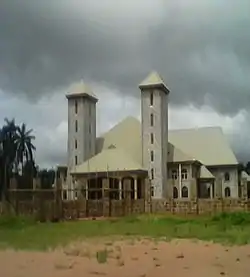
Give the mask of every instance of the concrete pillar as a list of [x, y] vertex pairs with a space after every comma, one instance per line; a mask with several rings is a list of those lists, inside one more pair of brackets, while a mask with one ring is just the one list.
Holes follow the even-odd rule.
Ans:
[[105, 199], [103, 198], [108, 198], [109, 194], [109, 190], [108, 192], [109, 186], [109, 178], [103, 178], [102, 181], [102, 198]]
[[214, 198], [213, 197], [213, 192], [214, 188], [212, 183], [210, 183], [210, 199]]
[[242, 199], [246, 199], [248, 198], [247, 189], [247, 180], [246, 178], [242, 178], [241, 181], [241, 197]]
[[123, 199], [122, 198], [122, 179], [120, 176], [119, 181], [119, 200]]
[[179, 164], [178, 169], [178, 173], [179, 187], [179, 198], [182, 198], [182, 177], [181, 172], [182, 168], [181, 170], [181, 164]]
[[215, 181], [215, 193], [216, 193], [215, 197], [218, 198], [222, 198], [222, 180], [221, 178], [217, 178]]
[[197, 183], [196, 179], [191, 179], [189, 191], [189, 198], [192, 199], [196, 199], [197, 197]]
[[89, 180], [85, 179], [83, 184], [85, 193], [85, 198], [87, 201], [89, 197], [88, 188], [89, 186], [88, 181]]
[[136, 200], [138, 197], [138, 192], [137, 194], [138, 188], [137, 181], [137, 177], [138, 176], [134, 177], [134, 199]]

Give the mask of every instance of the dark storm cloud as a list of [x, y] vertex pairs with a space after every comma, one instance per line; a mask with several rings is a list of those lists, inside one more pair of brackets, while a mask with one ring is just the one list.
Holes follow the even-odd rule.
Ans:
[[198, 105], [205, 103], [212, 106], [221, 113], [231, 114], [248, 107], [250, 100], [250, 1], [210, 1], [179, 0], [171, 1], [127, 1], [121, 4], [116, 1], [95, 1], [59, 0], [28, 1], [1, 0], [0, 5], [0, 88], [13, 93], [24, 93], [30, 97], [37, 98], [44, 93], [53, 91], [61, 87], [67, 87], [71, 82], [83, 77], [96, 82], [103, 82], [111, 86], [116, 86], [121, 93], [129, 93], [138, 94], [137, 85], [146, 74], [153, 69], [158, 70], [165, 79], [172, 91], [171, 100], [173, 104], [185, 105], [189, 102]]

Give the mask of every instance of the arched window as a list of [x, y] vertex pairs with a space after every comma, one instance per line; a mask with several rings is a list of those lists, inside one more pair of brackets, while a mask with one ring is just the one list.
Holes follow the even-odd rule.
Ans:
[[230, 175], [227, 171], [224, 175], [225, 182], [226, 181], [230, 181]]
[[177, 170], [172, 170], [172, 179], [177, 180], [177, 179], [178, 173], [177, 175]]
[[173, 189], [173, 197], [174, 199], [178, 198], [178, 190], [175, 186]]
[[181, 175], [182, 173], [181, 177], [182, 175], [182, 179], [187, 179], [187, 169], [182, 169]]
[[225, 190], [224, 194], [225, 192], [225, 197], [230, 197], [231, 196], [231, 192], [229, 187], [227, 187], [226, 186]]
[[185, 186], [183, 186], [182, 189], [182, 198], [188, 198], [188, 188]]

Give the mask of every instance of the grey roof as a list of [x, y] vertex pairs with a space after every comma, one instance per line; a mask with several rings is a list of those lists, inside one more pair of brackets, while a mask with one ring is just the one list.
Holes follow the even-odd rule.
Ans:
[[98, 154], [82, 164], [75, 167], [76, 168], [71, 171], [71, 174], [88, 173], [104, 172], [127, 171], [137, 171], [139, 170], [146, 171], [148, 170], [142, 168], [141, 164], [133, 160], [130, 155], [123, 150], [124, 149], [119, 149], [112, 145], [112, 147], [104, 150]]
[[104, 149], [108, 149], [112, 145], [129, 153], [132, 158], [138, 163], [142, 164], [142, 158], [141, 139], [141, 135], [140, 122], [132, 116], [126, 118], [112, 128], [107, 132], [97, 139], [97, 153]]
[[[204, 127], [206, 128], [201, 128], [181, 130], [169, 130], [168, 134], [169, 138], [169, 142], [181, 151], [187, 156], [195, 159], [206, 166], [227, 165], [236, 165], [238, 164], [237, 160], [224, 135], [220, 127]], [[141, 142], [141, 124], [139, 120], [133, 117], [127, 117], [102, 136], [97, 139], [97, 148], [98, 152], [109, 147], [112, 144], [119, 148], [124, 149], [136, 162], [142, 163]]]
[[139, 84], [139, 88], [144, 89], [142, 88], [155, 87], [161, 87], [164, 91], [168, 93], [169, 91], [168, 87], [167, 86], [160, 75], [155, 71], [153, 71]]
[[[188, 156], [197, 160], [206, 166], [227, 165], [236, 165], [238, 164], [237, 160], [224, 135], [220, 127], [207, 127], [203, 128], [180, 130], [169, 130], [169, 142]], [[142, 163], [141, 142], [141, 124], [138, 119], [131, 117], [127, 117], [99, 138], [97, 140], [97, 149], [99, 153], [103, 149], [107, 149], [111, 144], [115, 145], [117, 148], [122, 149], [127, 153], [137, 162]]]
[[169, 143], [168, 146], [168, 162], [188, 162], [186, 161], [192, 162], [196, 161], [196, 159], [186, 154], [181, 150], [174, 146], [173, 144]]
[[173, 143], [177, 147], [186, 153], [194, 157], [202, 163], [207, 166], [224, 165], [237, 165], [238, 162], [223, 132], [221, 127], [203, 127], [201, 128], [188, 129], [178, 130], [169, 130], [169, 142]]
[[200, 168], [200, 179], [215, 179], [215, 177], [203, 164]]
[[241, 179], [247, 179], [247, 181], [250, 181], [250, 177], [246, 171], [242, 171], [241, 174]]
[[79, 83], [75, 83], [71, 85], [67, 94], [66, 95], [67, 98], [83, 96], [89, 97], [96, 101], [98, 100], [97, 96], [93, 93], [92, 89], [85, 83], [84, 83], [82, 79]]

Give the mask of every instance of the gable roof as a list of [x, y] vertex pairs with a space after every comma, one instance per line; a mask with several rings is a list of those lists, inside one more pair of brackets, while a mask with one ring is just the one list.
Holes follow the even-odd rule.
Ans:
[[196, 159], [188, 155], [181, 150], [174, 146], [173, 144], [169, 143], [168, 144], [168, 162], [188, 162], [186, 161], [194, 162]]
[[203, 164], [200, 168], [200, 179], [215, 179], [215, 177]]
[[169, 141], [186, 153], [194, 157], [205, 165], [207, 166], [226, 165], [237, 165], [238, 162], [231, 148], [228, 143], [224, 134], [220, 127], [205, 127], [201, 128], [188, 129], [176, 130], [169, 130]]
[[160, 75], [155, 71], [153, 71], [139, 84], [139, 88], [144, 89], [142, 88], [153, 87], [159, 87], [163, 88], [164, 91], [168, 93], [169, 91], [168, 87], [167, 86]]
[[91, 98], [97, 102], [98, 99], [89, 86], [81, 80], [80, 82], [72, 84], [69, 89], [68, 93], [66, 95], [67, 99], [68, 98], [83, 96], [89, 97]]
[[103, 151], [98, 154], [82, 164], [75, 167], [76, 168], [71, 171], [71, 174], [83, 174], [101, 172], [106, 172], [111, 171], [109, 172], [118, 171], [130, 171], [143, 170], [148, 171], [145, 169], [143, 169], [141, 165], [137, 162], [132, 159], [129, 154], [127, 154], [124, 150], [113, 147], [113, 148], [104, 149]]
[[[195, 159], [206, 166], [227, 165], [236, 165], [238, 164], [237, 160], [224, 135], [220, 127], [207, 127], [203, 128], [190, 129], [178, 130], [169, 130], [168, 135], [170, 143], [176, 147], [176, 155], [173, 157], [184, 156]], [[97, 139], [97, 153], [107, 148], [112, 144], [130, 154], [133, 159], [142, 165], [141, 139], [141, 124], [139, 120], [130, 116], [120, 122], [107, 132]], [[178, 151], [182, 151], [182, 153], [177, 154]]]
[[110, 145], [114, 145], [117, 148], [122, 149], [126, 152], [138, 163], [142, 164], [142, 160], [141, 137], [141, 127], [140, 123], [136, 118], [132, 117], [127, 117], [104, 134], [101, 137], [97, 138], [96, 145], [97, 153], [101, 152], [103, 149], [107, 149]]

